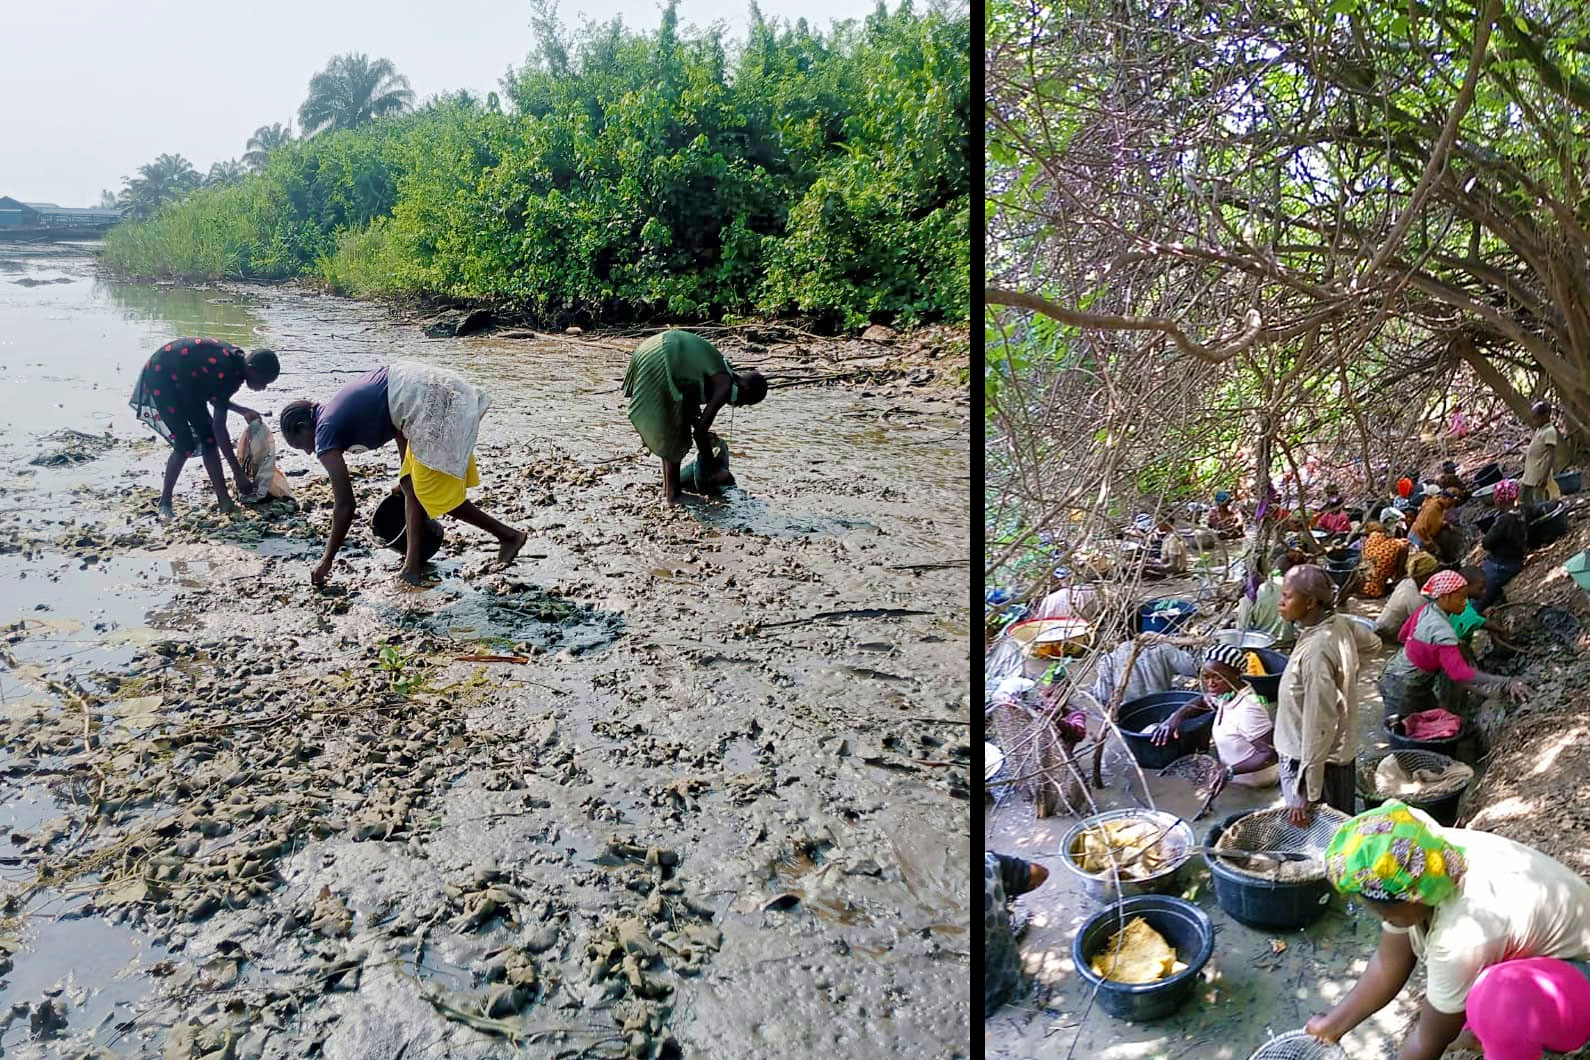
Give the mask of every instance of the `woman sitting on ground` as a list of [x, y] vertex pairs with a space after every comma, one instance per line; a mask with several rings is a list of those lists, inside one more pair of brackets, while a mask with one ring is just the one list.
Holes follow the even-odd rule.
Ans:
[[1403, 717], [1444, 706], [1449, 689], [1437, 687], [1437, 675], [1443, 675], [1453, 684], [1487, 693], [1504, 693], [1523, 700], [1532, 691], [1523, 680], [1479, 672], [1465, 656], [1451, 618], [1463, 612], [1474, 590], [1464, 575], [1454, 571], [1440, 571], [1425, 583], [1422, 594], [1424, 602], [1405, 622], [1398, 637], [1403, 646], [1387, 663], [1379, 681], [1387, 725]]
[[[1571, 869], [1539, 851], [1497, 835], [1470, 829], [1444, 828], [1424, 813], [1393, 800], [1346, 821], [1337, 831], [1326, 853], [1326, 873], [1336, 891], [1354, 898], [1382, 921], [1379, 945], [1355, 986], [1328, 1012], [1308, 1019], [1305, 1030], [1314, 1036], [1334, 1043], [1398, 997], [1422, 959], [1428, 977], [1417, 1020], [1396, 1054], [1400, 1060], [1436, 1060], [1459, 1038], [1466, 1020], [1483, 1043], [1486, 1060], [1539, 1057], [1539, 1045], [1571, 1050], [1590, 1038], [1590, 1025], [1582, 1011], [1575, 1020], [1539, 1020], [1539, 976], [1509, 974], [1509, 965], [1539, 958], [1578, 962], [1590, 957], [1590, 886]], [[1590, 998], [1581, 986], [1576, 996]]]
[[1176, 576], [1186, 572], [1189, 565], [1188, 550], [1175, 529], [1173, 516], [1166, 514], [1160, 518], [1155, 530], [1148, 539], [1148, 549], [1143, 568], [1144, 577], [1159, 578]]
[[670, 330], [646, 339], [632, 353], [623, 383], [629, 418], [647, 448], [662, 460], [665, 501], [674, 505], [682, 500], [680, 466], [694, 441], [698, 454], [697, 471], [706, 475], [705, 480], [689, 484], [696, 490], [706, 492], [731, 483], [725, 466], [708, 467], [713, 449], [711, 427], [723, 405], [748, 406], [761, 402], [768, 392], [765, 377], [754, 371], [736, 373], [726, 358], [708, 341], [687, 331]]
[[1278, 756], [1273, 743], [1273, 722], [1263, 702], [1246, 679], [1246, 655], [1240, 648], [1229, 645], [1218, 645], [1209, 651], [1201, 672], [1204, 695], [1180, 707], [1151, 731], [1151, 742], [1159, 747], [1179, 737], [1179, 727], [1189, 719], [1210, 711], [1215, 713], [1212, 734], [1213, 746], [1225, 770], [1213, 789], [1217, 795], [1227, 781], [1258, 789], [1278, 782]]
[[1012, 913], [1015, 898], [1042, 885], [1048, 876], [1048, 870], [1038, 863], [988, 851], [985, 855], [984, 881], [985, 885], [984, 937], [985, 1018], [1017, 994], [1023, 983], [1018, 945], [1020, 930]]
[[303, 399], [289, 404], [278, 416], [282, 437], [292, 447], [317, 455], [330, 476], [335, 500], [331, 529], [322, 561], [310, 575], [314, 585], [324, 585], [352, 522], [357, 506], [343, 453], [362, 453], [396, 441], [400, 457], [399, 488], [405, 497], [405, 561], [400, 577], [410, 585], [420, 585], [424, 520], [446, 514], [491, 533], [499, 542], [498, 565], [511, 565], [527, 540], [527, 534], [491, 518], [466, 498], [466, 489], [480, 484], [474, 454], [480, 423], [490, 404], [489, 396], [457, 373], [410, 361], [399, 361], [348, 382], [324, 406]]
[[1406, 567], [1406, 576], [1396, 585], [1376, 621], [1376, 632], [1387, 642], [1395, 643], [1405, 622], [1424, 603], [1421, 592], [1424, 582], [1439, 569], [1439, 561], [1429, 553], [1415, 549], [1410, 546]]
[[1333, 494], [1327, 498], [1324, 508], [1314, 519], [1314, 527], [1335, 535], [1351, 533], [1352, 526], [1350, 518], [1344, 509], [1341, 497]]
[[1410, 529], [1410, 537], [1413, 547], [1429, 551], [1445, 563], [1460, 563], [1464, 551], [1462, 534], [1460, 529], [1449, 520], [1449, 512], [1459, 504], [1458, 494], [1445, 492], [1432, 484], [1426, 490], [1426, 499]]
[[1363, 574], [1358, 592], [1360, 596], [1373, 599], [1382, 597], [1387, 594], [1390, 583], [1405, 566], [1410, 545], [1408, 541], [1391, 536], [1380, 522], [1372, 520], [1364, 525], [1366, 535], [1361, 554], [1361, 563]]
[[1479, 613], [1483, 615], [1502, 598], [1504, 588], [1522, 569], [1528, 550], [1527, 520], [1524, 512], [1517, 504], [1521, 489], [1515, 479], [1503, 479], [1493, 487], [1493, 499], [1500, 512], [1483, 540], [1486, 589], [1477, 606]]
[[173, 447], [167, 462], [158, 511], [163, 520], [173, 516], [173, 491], [186, 460], [199, 452], [223, 514], [236, 509], [227, 490], [221, 459], [222, 455], [230, 465], [240, 495], [247, 497], [255, 489], [235, 455], [226, 427], [227, 412], [237, 412], [249, 421], [260, 418], [258, 412], [232, 403], [230, 399], [244, 385], [259, 392], [279, 378], [279, 362], [273, 350], [260, 349], [248, 354], [231, 344], [208, 338], [180, 338], [163, 346], [149, 358], [138, 377], [130, 404], [140, 419]]
[[1237, 540], [1245, 536], [1242, 513], [1231, 506], [1231, 494], [1223, 490], [1215, 493], [1215, 507], [1208, 513], [1207, 524], [1220, 540]]

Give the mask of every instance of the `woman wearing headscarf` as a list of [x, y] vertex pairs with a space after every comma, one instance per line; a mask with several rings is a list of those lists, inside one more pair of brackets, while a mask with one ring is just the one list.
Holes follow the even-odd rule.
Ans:
[[140, 419], [173, 447], [166, 468], [158, 510], [161, 518], [172, 518], [173, 492], [187, 459], [200, 453], [222, 512], [229, 512], [235, 507], [227, 491], [221, 457], [230, 465], [240, 495], [247, 496], [255, 489], [236, 457], [226, 427], [227, 413], [236, 412], [249, 421], [259, 420], [259, 413], [230, 401], [245, 384], [253, 391], [263, 390], [280, 376], [277, 354], [266, 348], [248, 353], [231, 344], [208, 338], [178, 338], [151, 355], [139, 375], [130, 403]]
[[1482, 540], [1485, 553], [1483, 565], [1486, 583], [1485, 591], [1476, 606], [1481, 615], [1502, 598], [1504, 588], [1521, 570], [1528, 552], [1528, 536], [1525, 515], [1518, 505], [1520, 487], [1515, 479], [1503, 479], [1493, 487], [1493, 499], [1500, 513]]
[[1313, 807], [1324, 802], [1345, 813], [1354, 812], [1357, 740], [1357, 679], [1361, 652], [1371, 650], [1377, 641], [1367, 628], [1334, 611], [1336, 587], [1319, 566], [1294, 566], [1284, 578], [1279, 613], [1300, 631], [1279, 684], [1274, 743], [1279, 756], [1281, 792], [1293, 824], [1306, 827]]
[[672, 505], [681, 500], [680, 464], [694, 443], [698, 452], [698, 473], [706, 472], [710, 478], [693, 484], [695, 489], [710, 489], [726, 483], [726, 466], [708, 472], [709, 456], [714, 450], [710, 431], [715, 418], [724, 405], [745, 406], [758, 404], [768, 392], [765, 378], [756, 371], [735, 372], [726, 358], [708, 341], [687, 331], [669, 330], [644, 340], [631, 355], [622, 390], [629, 403], [628, 415], [646, 447], [662, 460], [665, 500]]
[[1363, 574], [1358, 592], [1360, 596], [1373, 599], [1386, 596], [1390, 583], [1405, 566], [1410, 545], [1409, 541], [1391, 536], [1379, 521], [1371, 521], [1365, 525], [1366, 536], [1361, 553], [1361, 563]]
[[1430, 553], [1413, 549], [1408, 556], [1406, 571], [1407, 576], [1398, 583], [1376, 620], [1376, 631], [1386, 641], [1395, 643], [1405, 621], [1423, 604], [1421, 589], [1425, 581], [1439, 569], [1439, 561]]
[[410, 585], [420, 584], [422, 528], [426, 519], [446, 514], [491, 533], [500, 543], [498, 563], [504, 567], [513, 562], [527, 540], [527, 534], [499, 522], [467, 500], [466, 489], [480, 484], [474, 450], [481, 421], [491, 402], [487, 395], [457, 373], [412, 361], [399, 361], [350, 381], [323, 405], [305, 400], [291, 402], [279, 415], [282, 438], [293, 447], [316, 455], [328, 471], [335, 499], [331, 529], [323, 558], [310, 577], [316, 586], [325, 584], [357, 508], [344, 454], [368, 452], [395, 440], [400, 454], [399, 487], [405, 498], [406, 558], [400, 577]]
[[1397, 636], [1403, 647], [1388, 661], [1379, 680], [1387, 725], [1401, 718], [1444, 706], [1451, 686], [1438, 686], [1438, 677], [1444, 675], [1449, 683], [1487, 693], [1506, 693], [1520, 700], [1531, 692], [1524, 680], [1483, 673], [1474, 667], [1462, 650], [1459, 636], [1452, 619], [1463, 612], [1476, 588], [1461, 572], [1441, 571], [1432, 576], [1423, 586], [1421, 606], [1405, 621]]
[[1018, 947], [1018, 932], [1013, 922], [1012, 903], [1017, 896], [1035, 889], [1048, 878], [1048, 870], [1039, 864], [988, 851], [985, 855], [984, 962], [985, 994], [985, 1018], [1017, 993], [1022, 980]]
[[1151, 742], [1160, 747], [1179, 737], [1178, 729], [1185, 721], [1213, 710], [1212, 742], [1224, 772], [1213, 787], [1216, 795], [1228, 781], [1254, 788], [1275, 784], [1278, 779], [1278, 758], [1273, 741], [1273, 723], [1267, 708], [1245, 677], [1246, 655], [1239, 647], [1219, 644], [1208, 652], [1201, 671], [1204, 695], [1180, 707], [1151, 731]]
[[[1590, 959], [1590, 886], [1569, 868], [1536, 850], [1494, 834], [1468, 829], [1443, 828], [1423, 812], [1391, 800], [1344, 823], [1333, 838], [1325, 858], [1327, 877], [1338, 892], [1356, 899], [1382, 921], [1379, 946], [1352, 990], [1328, 1012], [1312, 1017], [1305, 1026], [1310, 1034], [1334, 1043], [1383, 1008], [1403, 990], [1420, 959], [1426, 966], [1427, 984], [1417, 1021], [1400, 1047], [1399, 1060], [1435, 1060], [1458, 1038], [1467, 1017], [1482, 1015], [1473, 1028], [1485, 1034], [1485, 1058], [1540, 1055], [1506, 1050], [1532, 1029], [1519, 1006], [1509, 1019], [1493, 1020], [1495, 1002], [1504, 992], [1525, 1003], [1529, 994], [1505, 976], [1475, 997], [1480, 979], [1518, 959], [1551, 958], [1564, 961]], [[1467, 1011], [1471, 1001], [1482, 1002], [1483, 1013]]]
[[1215, 506], [1208, 514], [1207, 525], [1221, 540], [1233, 540], [1243, 538], [1244, 530], [1242, 514], [1231, 506], [1231, 494], [1223, 489], [1215, 494]]

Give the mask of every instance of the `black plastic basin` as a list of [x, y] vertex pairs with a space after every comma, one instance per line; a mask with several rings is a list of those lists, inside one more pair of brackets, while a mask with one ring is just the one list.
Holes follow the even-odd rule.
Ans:
[[1205, 712], [1177, 727], [1177, 736], [1162, 746], [1154, 746], [1148, 734], [1153, 727], [1168, 718], [1176, 709], [1198, 697], [1199, 693], [1191, 691], [1168, 691], [1137, 698], [1122, 704], [1117, 714], [1117, 723], [1123, 737], [1137, 762], [1145, 769], [1160, 769], [1186, 754], [1206, 751], [1211, 743], [1213, 712]]
[[1472, 765], [1476, 764], [1479, 754], [1472, 731], [1466, 720], [1456, 736], [1443, 739], [1421, 740], [1410, 738], [1400, 730], [1400, 720], [1392, 725], [1383, 725], [1391, 747], [1396, 750], [1420, 750], [1436, 752]]
[[[1201, 972], [1212, 954], [1214, 934], [1210, 919], [1200, 908], [1182, 899], [1161, 895], [1141, 895], [1110, 905], [1086, 921], [1073, 941], [1072, 956], [1080, 977], [1097, 987], [1097, 1002], [1106, 1012], [1119, 1019], [1136, 1022], [1164, 1019], [1183, 1005], [1192, 994]], [[1164, 938], [1187, 968], [1155, 983], [1127, 984], [1101, 978], [1094, 973], [1088, 961], [1107, 946], [1111, 937], [1127, 923], [1139, 916]]]
[[[1216, 901], [1222, 910], [1243, 924], [1260, 929], [1285, 930], [1304, 927], [1320, 918], [1327, 909], [1332, 889], [1327, 878], [1302, 881], [1271, 880], [1237, 872], [1217, 857], [1205, 851], [1204, 858], [1211, 874]], [[1204, 841], [1205, 846], [1213, 848], [1228, 826], [1251, 811], [1238, 811], [1211, 827]]]
[[[384, 546], [400, 554], [406, 555], [405, 497], [401, 494], [390, 494], [377, 505], [370, 522], [372, 532]], [[438, 520], [427, 518], [421, 541], [420, 558], [422, 562], [429, 560], [440, 549], [445, 537], [445, 532]]]
[[1264, 662], [1266, 674], [1247, 677], [1248, 683], [1265, 699], [1273, 703], [1278, 699], [1279, 682], [1289, 658], [1281, 652], [1270, 649], [1259, 649], [1255, 652]]

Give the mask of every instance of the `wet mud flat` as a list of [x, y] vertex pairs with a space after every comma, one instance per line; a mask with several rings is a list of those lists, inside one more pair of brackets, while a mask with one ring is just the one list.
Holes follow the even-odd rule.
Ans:
[[[250, 296], [233, 340], [283, 349], [284, 380], [253, 403], [270, 410], [301, 394], [324, 398], [351, 374], [404, 355], [463, 369], [494, 395], [479, 449], [481, 507], [530, 533], [524, 557], [507, 572], [489, 572], [490, 539], [454, 522], [424, 592], [398, 586], [399, 557], [373, 542], [362, 522], [393, 484], [395, 452], [352, 458], [361, 513], [327, 592], [307, 583], [329, 522], [330, 487], [309, 457], [282, 455], [298, 500], [217, 518], [190, 467], [170, 527], [153, 518], [162, 450], [105, 403], [109, 441], [86, 460], [32, 465], [62, 423], [24, 422], [0, 434], [0, 776], [5, 795], [0, 844], [0, 1047], [10, 1056], [238, 1057], [966, 1055], [968, 1005], [968, 467], [964, 397], [924, 388], [789, 389], [736, 416], [729, 442], [744, 492], [664, 510], [655, 460], [641, 454], [616, 394], [624, 357], [486, 337], [436, 340], [360, 304], [269, 290]], [[80, 380], [115, 376], [115, 401], [148, 348], [127, 349], [114, 369], [88, 364]], [[204, 316], [225, 309], [162, 310], [164, 334], [206, 333]], [[0, 346], [21, 377], [72, 375]]]

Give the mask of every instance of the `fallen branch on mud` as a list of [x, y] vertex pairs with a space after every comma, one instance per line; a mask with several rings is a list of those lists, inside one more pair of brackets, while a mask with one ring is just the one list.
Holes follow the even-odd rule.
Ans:
[[871, 608], [869, 609], [849, 609], [825, 612], [801, 618], [768, 623], [758, 623], [754, 628], [758, 630], [796, 626], [819, 621], [852, 618], [890, 618], [925, 615], [929, 615], [933, 612], [909, 609], [889, 608]]

